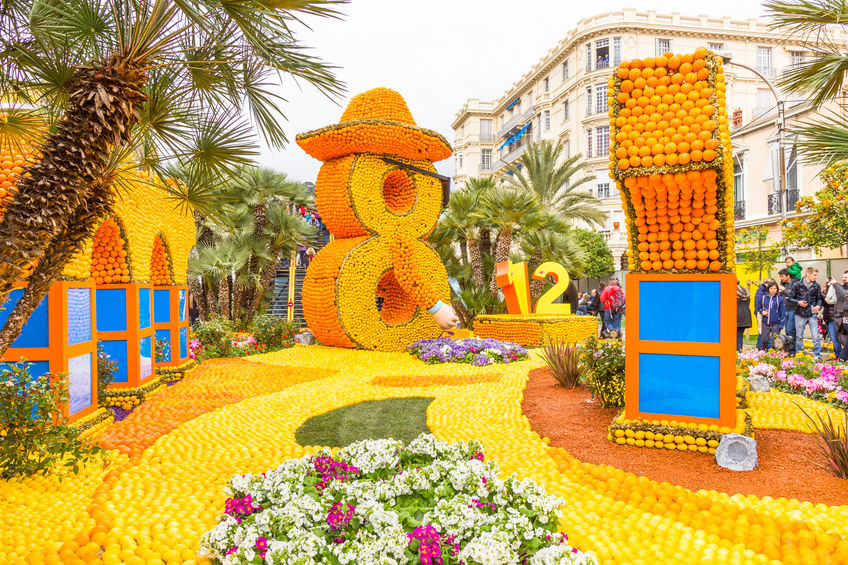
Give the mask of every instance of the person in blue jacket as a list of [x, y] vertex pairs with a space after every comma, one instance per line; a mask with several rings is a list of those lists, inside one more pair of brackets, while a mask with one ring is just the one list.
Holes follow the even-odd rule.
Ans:
[[771, 347], [771, 340], [773, 335], [779, 335], [786, 317], [784, 298], [778, 294], [778, 287], [776, 283], [772, 281], [767, 284], [766, 293], [762, 295], [761, 299], [757, 306], [758, 313], [762, 316], [761, 334], [762, 338], [762, 349], [767, 349]]
[[[762, 302], [762, 297], [766, 294], [769, 283], [774, 282], [770, 277], [759, 284], [755, 292], [754, 301], [755, 313], [757, 320], [757, 327], [760, 328], [762, 324], [761, 319], [761, 310], [760, 306]], [[762, 343], [763, 335], [761, 331], [760, 331], [757, 338], [757, 349], [762, 350], [766, 349], [766, 344]]]

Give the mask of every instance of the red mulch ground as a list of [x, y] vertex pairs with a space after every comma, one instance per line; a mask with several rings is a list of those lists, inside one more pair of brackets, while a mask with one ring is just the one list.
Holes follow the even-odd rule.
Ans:
[[580, 460], [594, 464], [605, 464], [659, 481], [664, 481], [693, 490], [706, 489], [735, 494], [792, 498], [831, 505], [848, 505], [848, 480], [838, 478], [823, 468], [825, 461], [818, 451], [814, 435], [786, 430], [756, 429], [759, 463], [757, 468], [749, 472], [734, 472], [718, 466], [713, 457], [706, 454], [660, 450], [621, 445], [606, 440], [608, 426], [617, 414], [619, 409], [602, 409], [585, 388], [566, 390], [558, 385], [546, 368], [532, 370], [524, 392], [523, 413], [527, 416], [534, 431], [551, 439], [550, 445], [563, 448]]

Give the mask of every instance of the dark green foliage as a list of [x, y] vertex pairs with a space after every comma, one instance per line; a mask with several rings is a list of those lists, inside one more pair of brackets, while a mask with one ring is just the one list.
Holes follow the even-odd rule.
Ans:
[[7, 479], [14, 477], [49, 473], [63, 467], [77, 473], [81, 464], [105, 453], [100, 447], [78, 438], [78, 430], [68, 425], [61, 409], [69, 400], [67, 377], [51, 375], [32, 376], [29, 371], [29, 364], [23, 360], [0, 373], [0, 478]]
[[585, 276], [599, 279], [607, 277], [614, 273], [615, 267], [611, 251], [603, 237], [599, 232], [582, 229], [576, 229], [575, 232], [576, 239], [579, 246], [585, 254], [585, 259], [583, 264]]
[[294, 344], [294, 338], [300, 327], [300, 323], [296, 321], [289, 322], [288, 320], [267, 313], [254, 316], [251, 324], [250, 330], [259, 342], [266, 345], [270, 349], [276, 349], [292, 347]]
[[563, 341], [547, 341], [541, 349], [541, 355], [543, 360], [547, 363], [552, 375], [561, 386], [565, 388], [576, 388], [580, 383], [579, 358], [579, 350], [576, 343], [570, 343]]
[[426, 411], [433, 398], [427, 397], [408, 397], [373, 401], [367, 401], [347, 406], [310, 418], [296, 431], [295, 440], [301, 445], [336, 447], [344, 447], [360, 440], [388, 438], [409, 442], [423, 433], [429, 433], [426, 421]]
[[830, 469], [837, 477], [848, 480], [848, 410], [843, 411], [844, 424], [840, 425], [833, 422], [828, 412], [826, 421], [818, 411], [815, 419], [800, 406], [796, 404], [810, 422], [810, 426], [818, 437], [818, 445], [827, 462]]

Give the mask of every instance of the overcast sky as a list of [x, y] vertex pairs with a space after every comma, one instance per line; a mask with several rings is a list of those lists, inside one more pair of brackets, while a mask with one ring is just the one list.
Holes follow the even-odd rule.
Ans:
[[[284, 127], [291, 143], [281, 151], [263, 146], [259, 164], [286, 172], [292, 180], [314, 181], [321, 163], [305, 154], [294, 142], [295, 134], [338, 122], [343, 110], [351, 96], [377, 86], [390, 87], [403, 95], [418, 125], [438, 131], [452, 142], [453, 132], [450, 126], [458, 110], [468, 98], [493, 99], [500, 96], [570, 31], [579, 19], [632, 6], [667, 13], [675, 11], [690, 15], [731, 16], [735, 18], [760, 17], [763, 12], [760, 2], [753, 0], [712, 0], [708, 3], [665, 0], [611, 0], [601, 3], [572, 0], [431, 0], [424, 2], [405, 0], [354, 0], [341, 8], [343, 20], [309, 19], [312, 30], [302, 29], [297, 36], [325, 61], [338, 67], [337, 76], [347, 84], [347, 96], [332, 102], [307, 85], [298, 85], [288, 79], [284, 82], [285, 112], [288, 120]], [[453, 158], [435, 164], [440, 173], [453, 175]]]

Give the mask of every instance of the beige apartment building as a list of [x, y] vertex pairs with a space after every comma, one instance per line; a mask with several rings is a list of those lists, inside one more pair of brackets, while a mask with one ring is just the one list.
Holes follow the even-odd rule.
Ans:
[[[454, 130], [455, 186], [460, 187], [469, 177], [493, 175], [501, 179], [510, 173], [507, 165], [520, 166], [520, 158], [527, 145], [544, 140], [562, 140], [567, 157], [580, 152], [587, 162], [587, 170], [596, 177], [586, 188], [599, 198], [608, 216], [602, 230], [613, 252], [617, 267], [626, 266], [623, 256], [626, 250], [624, 215], [616, 186], [608, 175], [609, 130], [607, 81], [612, 69], [623, 60], [653, 56], [667, 52], [689, 53], [701, 45], [755, 69], [770, 81], [811, 54], [772, 30], [763, 21], [670, 14], [627, 9], [580, 20], [564, 38], [496, 100], [485, 101], [471, 98], [460, 108], [452, 125]], [[750, 71], [728, 63], [725, 67], [728, 112], [733, 118], [736, 212], [737, 226], [764, 224], [773, 226], [775, 239], [780, 239], [777, 223], [782, 217], [781, 204], [794, 211], [794, 203], [801, 195], [811, 195], [820, 188], [819, 169], [801, 163], [790, 139], [784, 141], [786, 181], [783, 204], [777, 196], [779, 174], [775, 98], [767, 83]], [[804, 103], [786, 100], [787, 125], [813, 114]], [[801, 250], [800, 257], [811, 258], [810, 250]]]

